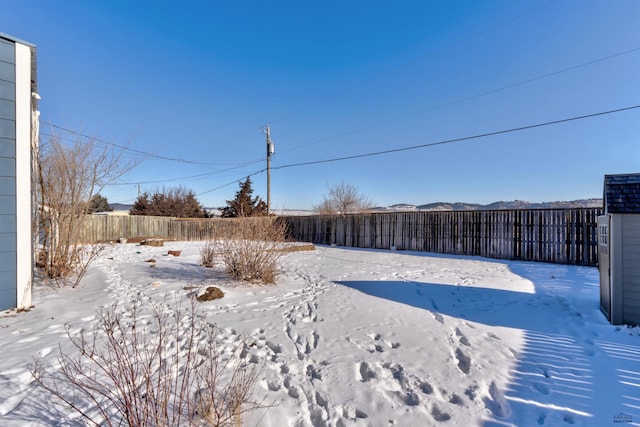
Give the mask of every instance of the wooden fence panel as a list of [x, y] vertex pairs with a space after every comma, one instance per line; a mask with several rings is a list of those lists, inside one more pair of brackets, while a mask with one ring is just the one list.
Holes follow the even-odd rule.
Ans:
[[[496, 258], [596, 266], [597, 262], [597, 216], [601, 214], [600, 208], [577, 208], [568, 209], [421, 212], [375, 213], [330, 217], [309, 216], [305, 217], [284, 217], [291, 227], [292, 234], [296, 239], [321, 244], [332, 244], [380, 249], [395, 246], [400, 249], [441, 253], [482, 256]], [[329, 230], [320, 235], [308, 232], [307, 224], [317, 223], [320, 219]]]
[[121, 238], [133, 239], [138, 238], [160, 237], [174, 240], [187, 241], [196, 241], [211, 240], [232, 234], [237, 224], [237, 220], [216, 218], [210, 219], [180, 219], [167, 217], [114, 215], [86, 215], [81, 225], [80, 240], [87, 243], [115, 241]]
[[[475, 255], [495, 258], [597, 266], [597, 217], [602, 213], [600, 208], [580, 208], [573, 209], [412, 212], [386, 213], [371, 213], [359, 215], [282, 217], [287, 222], [292, 238], [319, 244], [385, 249], [395, 246], [399, 249], [465, 255]], [[212, 240], [230, 232], [234, 219], [181, 219], [161, 217], [133, 216], [87, 215], [80, 234], [83, 242], [115, 241], [120, 238], [164, 237], [177, 240], [190, 241]]]

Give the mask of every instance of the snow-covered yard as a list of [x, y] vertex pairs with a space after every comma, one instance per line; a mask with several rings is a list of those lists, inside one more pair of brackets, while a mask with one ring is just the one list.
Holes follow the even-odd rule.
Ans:
[[[116, 301], [127, 303], [138, 293], [157, 302], [188, 298], [185, 287], [215, 285], [225, 290], [225, 298], [198, 304], [209, 321], [216, 323], [230, 345], [244, 337], [251, 345], [255, 363], [264, 365], [255, 393], [276, 406], [255, 412], [245, 421], [252, 426], [479, 426], [640, 425], [640, 330], [609, 325], [598, 309], [599, 279], [595, 268], [506, 261], [405, 252], [318, 247], [313, 251], [288, 253], [283, 259], [283, 273], [275, 286], [246, 285], [228, 281], [221, 269], [199, 267], [200, 243], [177, 242], [160, 247], [119, 244], [96, 262], [78, 289], [56, 289], [36, 284], [33, 310], [18, 314], [11, 312], [0, 315], [0, 425], [7, 426], [69, 425], [71, 416], [34, 382], [27, 368], [38, 353], [44, 356], [45, 363], [55, 364], [59, 342], [64, 350], [71, 350], [64, 327], [91, 329], [97, 321], [97, 308]], [[166, 256], [168, 249], [183, 250], [180, 257]], [[145, 262], [150, 258], [158, 260], [155, 269]]]

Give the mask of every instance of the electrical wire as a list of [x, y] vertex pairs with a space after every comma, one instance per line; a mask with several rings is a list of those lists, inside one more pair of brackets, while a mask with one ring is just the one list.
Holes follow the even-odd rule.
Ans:
[[[560, 124], [628, 111], [640, 108], [640, 104], [631, 106], [605, 111], [583, 115], [518, 127], [480, 134], [428, 143], [392, 149], [349, 156], [312, 161], [296, 163], [271, 167], [272, 170], [276, 170], [334, 162], [377, 156], [418, 149], [483, 138], [522, 131], [537, 128]], [[196, 196], [207, 194], [241, 181], [244, 177], [200, 193]], [[261, 169], [245, 176], [249, 177], [264, 173], [267, 169]]]
[[400, 121], [428, 113], [435, 110], [452, 106], [464, 102], [497, 93], [502, 91], [550, 77], [608, 60], [624, 55], [640, 51], [640, 47], [631, 49], [616, 53], [552, 72], [544, 74], [494, 89], [434, 106], [426, 109], [378, 122], [325, 138], [280, 151], [280, 153], [285, 153], [294, 151], [314, 145], [348, 136], [368, 130]]
[[591, 118], [640, 108], [640, 104], [632, 106], [606, 111], [567, 118], [524, 126], [491, 132], [469, 136], [410, 146], [373, 152], [335, 158], [304, 162], [291, 164], [272, 167], [272, 170], [289, 168], [341, 161], [388, 154], [436, 146], [465, 141], [521, 131], [536, 128], [554, 125], [563, 123]]
[[[321, 139], [282, 151], [280, 153], [286, 153], [321, 143], [362, 132], [374, 128], [424, 114], [428, 112], [492, 94], [522, 85], [608, 60], [624, 55], [639, 51], [640, 47], [638, 47], [599, 58], [573, 66], [527, 79], [508, 85], [439, 105], [430, 108], [372, 124], [339, 134]], [[159, 159], [197, 165], [236, 165], [233, 167], [207, 173], [173, 178], [169, 180], [183, 180], [208, 176], [229, 171], [264, 161], [264, 158], [242, 163], [220, 163], [191, 161], [183, 159], [157, 155], [152, 153], [134, 149], [97, 138], [45, 121], [40, 122], [60, 130], [138, 154]], [[274, 120], [274, 121], [283, 120], [317, 104], [339, 96], [337, 95], [325, 99], [298, 110], [288, 115]], [[165, 182], [169, 179], [147, 181], [116, 183], [111, 185], [153, 184]], [[339, 159], [347, 159], [382, 154], [389, 152], [400, 151], [412, 148], [400, 149], [347, 157]], [[523, 15], [519, 15], [484, 31], [487, 32]], [[296, 165], [283, 165], [272, 169], [288, 168]], [[524, 15], [531, 13], [547, 4], [528, 11]], [[314, 164], [314, 162], [305, 162], [300, 164]], [[323, 160], [318, 162], [323, 163], [333, 160]], [[467, 39], [462, 39], [454, 44], [460, 43]], [[223, 186], [231, 185], [237, 180]], [[49, 134], [44, 133], [44, 135], [54, 136]]]
[[242, 177], [242, 178], [237, 179], [222, 185], [206, 191], [197, 194], [196, 196], [199, 196], [210, 193], [229, 186], [235, 183], [241, 182], [243, 178], [244, 179], [263, 173], [267, 170], [266, 169], [262, 169], [262, 170], [257, 171]]
[[188, 160], [182, 158], [178, 158], [159, 155], [144, 151], [135, 149], [122, 145], [111, 142], [95, 137], [89, 136], [80, 132], [67, 128], [63, 127], [47, 121], [41, 120], [40, 123], [48, 125], [56, 129], [78, 136], [123, 150], [128, 151], [146, 156], [163, 160], [172, 161], [188, 164], [199, 165], [219, 166], [238, 165], [242, 166], [259, 162], [264, 159], [261, 159], [249, 162], [239, 163], [241, 162], [230, 163], [208, 162], [204, 162]]
[[[217, 171], [203, 173], [194, 175], [161, 179], [157, 180], [142, 181], [128, 182], [122, 182], [110, 184], [110, 186], [121, 186], [143, 184], [153, 184], [158, 183], [188, 180], [210, 176], [221, 173], [226, 172], [240, 168], [249, 165], [248, 164], [244, 165], [241, 165]], [[252, 164], [256, 162], [252, 162]]]
[[[389, 154], [437, 146], [483, 138], [522, 131], [537, 128], [549, 126], [608, 115], [632, 110], [640, 108], [640, 104], [631, 106], [605, 111], [555, 120], [485, 133], [428, 143], [398, 148], [341, 157], [312, 161], [289, 164], [271, 167], [272, 170], [278, 170], [290, 168], [328, 163]], [[229, 186], [242, 180], [265, 172], [267, 169], [262, 169], [203, 192], [198, 193], [196, 196], [201, 196]]]

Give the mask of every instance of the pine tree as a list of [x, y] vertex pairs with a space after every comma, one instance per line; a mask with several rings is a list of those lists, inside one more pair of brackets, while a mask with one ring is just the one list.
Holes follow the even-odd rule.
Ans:
[[240, 182], [240, 187], [233, 200], [226, 200], [227, 206], [222, 209], [222, 217], [225, 218], [245, 217], [256, 216], [267, 216], [267, 204], [259, 197], [252, 198], [253, 190], [251, 186], [251, 182], [250, 177], [248, 177], [244, 182]]
[[114, 209], [110, 207], [107, 198], [99, 194], [95, 194], [88, 202], [87, 211], [88, 214], [99, 212], [110, 212]]
[[148, 213], [149, 207], [149, 196], [146, 192], [138, 196], [134, 204], [130, 210], [130, 215], [151, 215]]

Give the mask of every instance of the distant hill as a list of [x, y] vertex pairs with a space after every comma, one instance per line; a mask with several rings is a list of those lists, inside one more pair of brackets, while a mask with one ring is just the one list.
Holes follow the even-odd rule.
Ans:
[[[278, 215], [301, 216], [309, 215], [313, 215], [315, 213], [311, 210], [299, 210], [281, 209], [277, 209], [273, 212]], [[133, 206], [132, 204], [111, 203], [110, 206], [114, 211], [129, 212]], [[205, 210], [210, 214], [216, 217], [220, 216], [222, 212], [221, 208], [217, 208], [205, 207]]]
[[[539, 202], [530, 202], [518, 200], [512, 201], [500, 201], [485, 205], [458, 202], [454, 203], [444, 202], [439, 202], [421, 205], [405, 204], [396, 204], [384, 207], [374, 207], [371, 211], [378, 212], [402, 212], [425, 211], [458, 211], [481, 210], [502, 210], [525, 209], [555, 209], [578, 208], [587, 208], [602, 207], [603, 200], [599, 198], [592, 199], [583, 199], [571, 201]], [[313, 215], [314, 211], [308, 210], [279, 209], [274, 212], [280, 215], [298, 216]], [[116, 211], [129, 211], [133, 205], [114, 203], [109, 205]], [[208, 212], [215, 216], [219, 216], [221, 212], [219, 208], [206, 208]]]
[[418, 211], [456, 211], [479, 210], [501, 210], [524, 209], [553, 209], [576, 208], [593, 208], [602, 206], [602, 199], [595, 198], [593, 199], [583, 199], [571, 201], [539, 202], [530, 202], [518, 200], [512, 201], [500, 201], [485, 205], [480, 204], [439, 202], [421, 205], [403, 204], [396, 204], [386, 207], [377, 207], [373, 208], [374, 211], [381, 212]]
[[417, 206], [416, 209], [422, 211], [441, 211], [446, 210], [448, 211], [453, 210], [457, 211], [462, 210], [477, 210], [482, 208], [482, 205], [477, 204], [459, 203], [445, 203], [442, 202], [438, 203], [434, 203], [422, 205]]
[[109, 206], [115, 211], [129, 211], [133, 206], [134, 205], [128, 204], [114, 203], [110, 203]]

